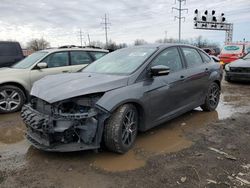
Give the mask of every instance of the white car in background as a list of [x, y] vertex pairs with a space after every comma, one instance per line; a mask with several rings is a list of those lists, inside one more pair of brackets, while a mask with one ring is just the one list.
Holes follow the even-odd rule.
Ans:
[[51, 49], [39, 51], [32, 54], [11, 67], [9, 68], [0, 68], [0, 113], [6, 113], [18, 111], [22, 106], [28, 97], [33, 83], [47, 75], [51, 75], [55, 74], [76, 72], [83, 68], [89, 64], [107, 54], [108, 52], [107, 50], [92, 48], [61, 48], [59, 49]]

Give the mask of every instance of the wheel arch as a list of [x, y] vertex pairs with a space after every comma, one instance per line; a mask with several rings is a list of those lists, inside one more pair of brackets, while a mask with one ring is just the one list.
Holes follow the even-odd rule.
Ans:
[[218, 80], [214, 80], [213, 82], [217, 84], [221, 90], [221, 82]]
[[23, 85], [17, 82], [5, 82], [3, 83], [2, 84], [1, 82], [0, 87], [3, 86], [9, 85], [18, 87], [19, 88], [22, 90], [25, 96], [25, 100], [29, 99], [28, 98], [28, 94], [29, 96], [28, 92]]
[[130, 99], [132, 100], [127, 100], [123, 101], [115, 106], [114, 106], [110, 112], [111, 113], [112, 113], [121, 106], [127, 104], [131, 104], [135, 106], [137, 110], [139, 118], [139, 125], [138, 130], [143, 130], [143, 128], [145, 125], [145, 110], [143, 106], [139, 101], [135, 100], [134, 100]]

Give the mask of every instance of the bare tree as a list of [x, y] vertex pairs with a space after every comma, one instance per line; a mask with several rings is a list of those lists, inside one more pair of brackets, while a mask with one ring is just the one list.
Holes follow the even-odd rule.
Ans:
[[137, 39], [134, 41], [134, 45], [137, 46], [147, 44], [147, 42], [143, 39]]
[[30, 40], [27, 44], [27, 49], [34, 50], [32, 51], [37, 51], [45, 49], [49, 47], [50, 46], [49, 42], [45, 40], [42, 38], [40, 39], [34, 39]]
[[91, 46], [97, 47], [104, 48], [105, 44], [100, 41], [91, 41], [90, 43], [90, 47]]

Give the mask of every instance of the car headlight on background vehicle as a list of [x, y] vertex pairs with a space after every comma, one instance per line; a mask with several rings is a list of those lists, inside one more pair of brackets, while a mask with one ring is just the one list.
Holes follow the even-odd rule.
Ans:
[[230, 71], [230, 69], [229, 65], [226, 65], [225, 68], [226, 71]]

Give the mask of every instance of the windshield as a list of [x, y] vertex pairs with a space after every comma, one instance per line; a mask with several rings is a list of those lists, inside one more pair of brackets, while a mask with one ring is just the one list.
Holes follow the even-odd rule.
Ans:
[[250, 59], [250, 52], [244, 56], [243, 59]]
[[16, 68], [23, 69], [31, 67], [31, 66], [39, 60], [43, 58], [43, 56], [44, 58], [47, 53], [48, 55], [48, 52], [37, 52], [35, 53], [34, 53], [25, 58], [14, 65], [13, 64], [12, 68]]
[[108, 74], [126, 74], [126, 75], [130, 74], [136, 70], [139, 66], [143, 64], [145, 60], [153, 54], [156, 50], [156, 48], [150, 47], [138, 47], [134, 48], [127, 48], [118, 50], [107, 55], [101, 58], [88, 66], [84, 69], [81, 71], [86, 72], [90, 72]]
[[221, 54], [239, 54], [243, 52], [243, 45], [225, 45], [222, 49]]

